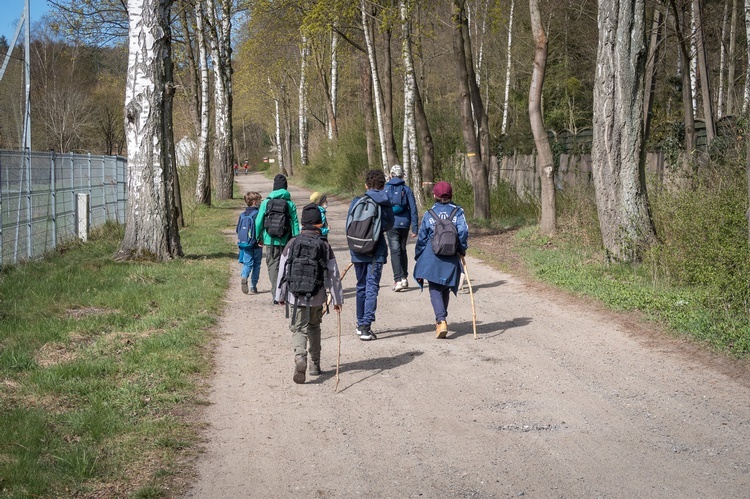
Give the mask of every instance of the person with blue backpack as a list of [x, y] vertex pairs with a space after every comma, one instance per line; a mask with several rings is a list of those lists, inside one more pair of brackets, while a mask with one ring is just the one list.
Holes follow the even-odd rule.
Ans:
[[[236, 230], [238, 237], [238, 243], [239, 252], [238, 261], [242, 264], [241, 279], [241, 289], [243, 293], [248, 294], [248, 292], [257, 293], [257, 286], [259, 278], [262, 255], [262, 248], [256, 236], [256, 231], [255, 224], [259, 206], [262, 198], [260, 193], [251, 191], [244, 194], [244, 200], [247, 206], [244, 211], [240, 214], [237, 225]], [[250, 280], [250, 288], [248, 288], [248, 277]]]
[[417, 207], [414, 194], [412, 190], [403, 179], [404, 173], [402, 166], [398, 165], [392, 165], [390, 172], [391, 177], [385, 185], [385, 192], [391, 203], [394, 216], [394, 226], [386, 233], [391, 256], [391, 264], [394, 278], [393, 291], [399, 292], [405, 290], [409, 287], [408, 279], [408, 267], [407, 244], [410, 231], [412, 237], [416, 237], [418, 229], [418, 218]]
[[452, 202], [452, 188], [449, 182], [441, 181], [435, 184], [433, 188], [434, 205], [424, 214], [415, 246], [415, 265], [413, 275], [421, 287], [428, 280], [430, 300], [435, 314], [436, 330], [436, 338], [441, 339], [446, 337], [448, 333], [447, 314], [450, 292], [457, 293], [462, 270], [461, 257], [466, 254], [469, 232], [463, 209]]
[[291, 194], [287, 189], [288, 185], [286, 177], [282, 174], [277, 174], [273, 181], [273, 190], [261, 204], [256, 219], [256, 233], [265, 250], [265, 256], [274, 304], [278, 303], [275, 297], [275, 286], [277, 282], [282, 251], [289, 240], [301, 233], [295, 204], [291, 199]]
[[378, 295], [383, 266], [387, 261], [388, 249], [384, 233], [392, 228], [394, 219], [391, 205], [384, 191], [385, 175], [382, 170], [374, 169], [366, 172], [365, 183], [366, 191], [363, 196], [355, 198], [349, 207], [346, 223], [346, 235], [352, 263], [354, 267], [357, 281], [356, 288], [356, 306], [357, 326], [356, 331], [361, 341], [377, 339], [370, 326], [375, 320]]

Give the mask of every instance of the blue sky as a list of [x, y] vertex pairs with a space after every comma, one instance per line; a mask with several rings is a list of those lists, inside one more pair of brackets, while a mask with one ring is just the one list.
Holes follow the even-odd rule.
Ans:
[[[9, 43], [15, 31], [18, 21], [21, 17], [25, 4], [25, 0], [2, 0], [0, 10], [0, 35], [4, 35]], [[32, 27], [34, 22], [39, 20], [50, 8], [46, 0], [30, 0], [31, 21]]]

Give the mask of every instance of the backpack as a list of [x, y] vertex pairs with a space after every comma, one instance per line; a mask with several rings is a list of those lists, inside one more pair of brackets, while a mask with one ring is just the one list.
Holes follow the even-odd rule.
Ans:
[[392, 205], [394, 214], [398, 214], [408, 210], [408, 199], [405, 187], [402, 183], [398, 185], [386, 184], [386, 193]]
[[447, 256], [452, 256], [456, 254], [459, 246], [458, 229], [452, 220], [458, 210], [458, 206], [452, 210], [447, 219], [441, 219], [431, 208], [428, 211], [435, 221], [431, 243], [432, 248], [434, 255]]
[[255, 228], [255, 218], [258, 212], [258, 208], [253, 208], [248, 212], [247, 210], [240, 214], [236, 230], [238, 237], [238, 247], [242, 249], [247, 249], [252, 248], [257, 245], [257, 242]]
[[362, 195], [352, 207], [347, 217], [346, 226], [346, 232], [347, 242], [350, 250], [367, 255], [372, 255], [377, 248], [381, 233], [381, 207], [373, 199], [366, 195]]
[[268, 198], [266, 205], [266, 209], [263, 221], [263, 226], [266, 232], [270, 236], [280, 238], [291, 232], [291, 222], [288, 205], [286, 200], [281, 198]]
[[[307, 303], [307, 311], [309, 320], [310, 299], [317, 294], [324, 285], [327, 274], [327, 263], [328, 257], [327, 244], [318, 236], [301, 235], [296, 237], [290, 242], [282, 280], [287, 286], [287, 291], [295, 297], [294, 311], [303, 297]], [[287, 318], [288, 316], [288, 301], [287, 303]]]

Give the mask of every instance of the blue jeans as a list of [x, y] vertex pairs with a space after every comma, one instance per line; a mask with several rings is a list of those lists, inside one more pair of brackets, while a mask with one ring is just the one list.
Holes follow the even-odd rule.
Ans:
[[451, 290], [449, 286], [444, 285], [432, 282], [429, 282], [429, 290], [430, 298], [435, 315], [436, 323], [447, 320], [447, 311]]
[[375, 314], [377, 307], [377, 300], [382, 272], [383, 267], [383, 263], [355, 262], [354, 267], [357, 280], [356, 289], [356, 302], [357, 326], [370, 325], [375, 321]]
[[242, 278], [247, 278], [251, 276], [250, 280], [252, 287], [256, 287], [259, 279], [260, 270], [262, 258], [262, 247], [255, 247], [257, 248], [245, 249], [239, 249], [239, 254], [238, 261], [243, 264], [241, 275]]
[[394, 277], [394, 281], [399, 281], [408, 277], [408, 268], [407, 245], [409, 234], [409, 228], [398, 228], [389, 230], [386, 232], [388, 245], [390, 249], [391, 261]]

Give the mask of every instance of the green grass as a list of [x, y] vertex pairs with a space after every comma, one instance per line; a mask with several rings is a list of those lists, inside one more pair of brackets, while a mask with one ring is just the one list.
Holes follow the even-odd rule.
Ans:
[[550, 238], [539, 235], [538, 226], [524, 228], [517, 234], [516, 241], [517, 247], [530, 271], [536, 277], [578, 295], [596, 299], [615, 310], [643, 312], [647, 318], [666, 325], [676, 334], [704, 343], [714, 350], [725, 352], [738, 357], [750, 358], [750, 317], [742, 310], [716, 306], [711, 291], [705, 287], [673, 284], [664, 279], [654, 278], [654, 272], [645, 265], [618, 264], [606, 262], [602, 252], [586, 248], [563, 237]]
[[109, 491], [109, 495], [162, 496], [164, 478], [174, 473], [177, 457], [195, 444], [198, 432], [191, 422], [178, 416], [184, 408], [202, 402], [195, 380], [207, 374], [209, 358], [205, 351], [228, 284], [227, 261], [236, 256], [231, 241], [217, 235], [224, 229], [234, 227], [234, 214], [242, 201], [216, 202], [213, 208], [197, 207], [191, 212], [192, 225], [180, 231], [185, 258], [166, 263], [116, 262], [112, 258], [122, 236], [122, 228], [110, 225], [97, 232], [87, 244], [73, 244], [49, 258], [0, 271], [0, 497], [97, 495], [97, 491]]

